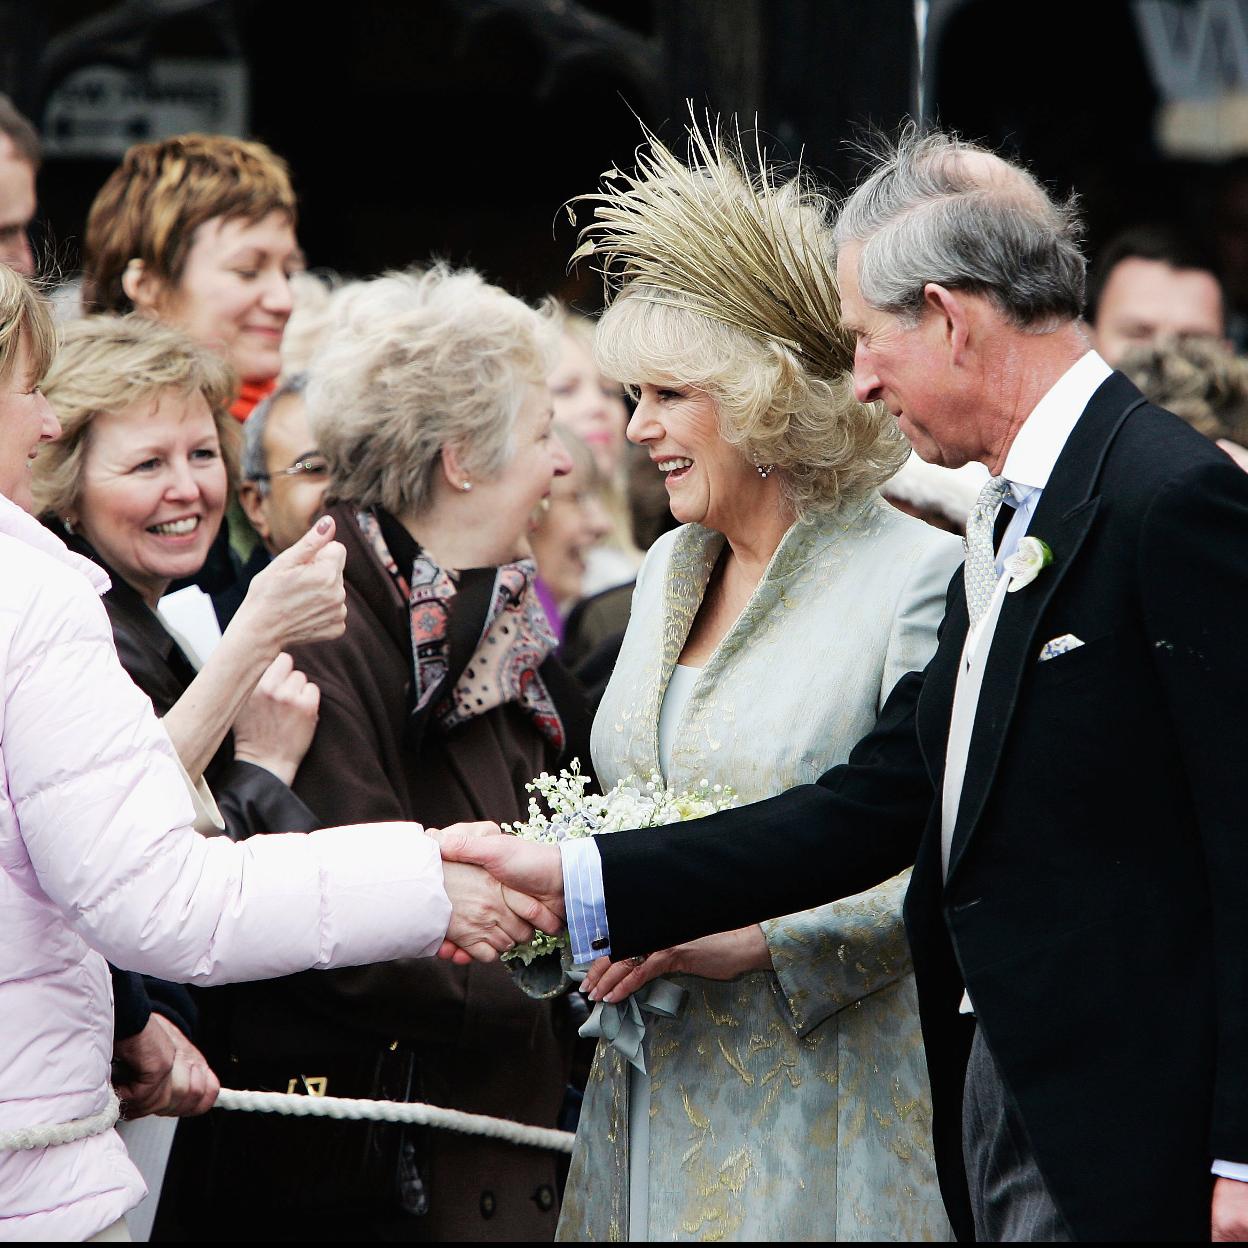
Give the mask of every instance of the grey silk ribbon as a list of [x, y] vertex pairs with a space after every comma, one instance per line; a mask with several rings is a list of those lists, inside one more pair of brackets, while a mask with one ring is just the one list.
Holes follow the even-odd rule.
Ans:
[[[643, 1048], [646, 1026], [646, 1013], [668, 1018], [676, 1018], [682, 1010], [688, 990], [662, 978], [656, 978], [620, 1003], [596, 1002], [589, 1018], [579, 1029], [579, 1035], [586, 1038], [603, 1039], [619, 1051], [626, 1060], [642, 1073], [646, 1073]], [[585, 971], [579, 968], [571, 968], [568, 973], [578, 984], [585, 978]]]

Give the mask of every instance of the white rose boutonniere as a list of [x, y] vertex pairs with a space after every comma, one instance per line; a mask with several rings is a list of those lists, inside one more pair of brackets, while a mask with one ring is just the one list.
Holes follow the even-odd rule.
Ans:
[[1005, 571], [1011, 578], [1006, 591], [1013, 593], [1026, 587], [1034, 581], [1041, 571], [1053, 562], [1053, 554], [1047, 543], [1036, 537], [1026, 536], [1021, 539], [1015, 553], [1005, 560], [1003, 566]]

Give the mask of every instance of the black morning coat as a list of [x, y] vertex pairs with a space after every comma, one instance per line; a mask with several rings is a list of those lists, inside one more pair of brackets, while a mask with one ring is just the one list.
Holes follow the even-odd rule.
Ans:
[[[961, 1093], [974, 1022], [957, 1011], [966, 985], [986, 1041], [1019, 1108], [1042, 1173], [1076, 1240], [1208, 1240], [1213, 1158], [1248, 1163], [1248, 794], [1243, 781], [1244, 724], [1248, 713], [1248, 475], [1177, 418], [1150, 405], [1122, 375], [1114, 373], [1094, 394], [1062, 452], [1028, 530], [1051, 546], [1053, 561], [1032, 584], [1005, 598], [985, 670], [946, 883], [942, 882], [939, 800], [957, 669], [969, 625], [961, 571], [951, 581], [940, 644], [926, 671], [905, 676], [845, 765], [773, 799], [685, 825], [600, 838], [613, 956], [627, 956], [857, 893], [916, 861], [905, 908], [933, 1093], [935, 1143], [944, 1199], [960, 1239], [973, 1237], [960, 1137]], [[1086, 644], [1039, 663], [1043, 643], [1069, 633]]]

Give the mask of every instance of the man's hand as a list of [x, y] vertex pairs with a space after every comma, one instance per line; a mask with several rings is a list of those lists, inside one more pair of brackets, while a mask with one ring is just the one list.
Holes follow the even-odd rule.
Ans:
[[[563, 927], [563, 889], [561, 857], [556, 846], [538, 844], [499, 834], [496, 824], [469, 823], [454, 825], [440, 831], [426, 830], [440, 842], [445, 870], [453, 863], [481, 866], [502, 885], [502, 896], [511, 911], [530, 925], [553, 935]], [[479, 947], [474, 953], [455, 937], [455, 918], [438, 956], [463, 964], [475, 957], [490, 961], [495, 954]], [[493, 942], [485, 941], [490, 950], [503, 951]], [[518, 940], [528, 940], [532, 930]]]
[[1248, 1183], [1218, 1176], [1215, 1180], [1212, 1202], [1211, 1241], [1216, 1242], [1248, 1242]]
[[122, 1067], [115, 1083], [116, 1094], [124, 1103], [125, 1118], [134, 1119], [151, 1114], [166, 1116], [190, 1116], [206, 1113], [215, 1103], [220, 1087], [219, 1081], [200, 1052], [175, 1025], [154, 1011], [142, 1031], [115, 1044], [114, 1058]]

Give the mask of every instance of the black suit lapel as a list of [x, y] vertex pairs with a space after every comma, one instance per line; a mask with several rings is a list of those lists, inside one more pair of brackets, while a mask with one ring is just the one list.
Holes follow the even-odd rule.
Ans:
[[1121, 374], [1115, 373], [1096, 391], [1071, 434], [1055, 466], [1027, 533], [1045, 541], [1052, 550], [1053, 562], [1027, 588], [1006, 595], [987, 660], [971, 740], [950, 857], [949, 877], [954, 873], [977, 824], [994, 779], [1024, 673], [1037, 656], [1037, 634], [1040, 618], [1076, 557], [1093, 522], [1100, 500], [1093, 494], [1106, 453], [1120, 425], [1145, 399]]

